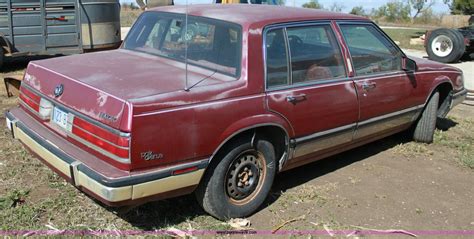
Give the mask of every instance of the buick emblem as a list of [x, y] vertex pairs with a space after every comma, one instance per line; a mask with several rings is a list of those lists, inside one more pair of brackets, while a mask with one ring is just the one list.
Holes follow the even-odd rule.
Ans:
[[58, 97], [62, 95], [64, 90], [64, 88], [63, 84], [59, 84], [61, 85], [56, 86], [54, 90], [54, 93], [55, 97]]

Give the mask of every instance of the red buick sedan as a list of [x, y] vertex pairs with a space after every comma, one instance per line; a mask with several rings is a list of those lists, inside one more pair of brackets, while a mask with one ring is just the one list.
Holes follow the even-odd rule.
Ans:
[[366, 18], [345, 14], [297, 8], [256, 5], [192, 5], [186, 18], [184, 6], [156, 8], [142, 13], [119, 50], [35, 61], [29, 64], [21, 87], [20, 106], [7, 112], [7, 124], [13, 135], [44, 163], [82, 191], [108, 205], [131, 205], [195, 192], [199, 202], [207, 212], [219, 219], [248, 216], [257, 210], [269, 193], [276, 173], [320, 159], [405, 130], [412, 132], [415, 141], [432, 143], [437, 117], [443, 117], [466, 96], [462, 72], [456, 68], [422, 59], [409, 58], [378, 26]]

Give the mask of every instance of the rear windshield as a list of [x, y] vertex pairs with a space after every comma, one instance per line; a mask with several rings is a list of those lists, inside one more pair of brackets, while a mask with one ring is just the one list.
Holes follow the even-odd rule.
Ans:
[[241, 27], [237, 24], [202, 17], [188, 16], [188, 24], [186, 33], [185, 19], [185, 15], [155, 12], [145, 12], [137, 21], [134, 25], [125, 41], [124, 48], [126, 49], [143, 52], [184, 62], [186, 55], [188, 63], [229, 75], [233, 76], [237, 76], [240, 70], [241, 50]]

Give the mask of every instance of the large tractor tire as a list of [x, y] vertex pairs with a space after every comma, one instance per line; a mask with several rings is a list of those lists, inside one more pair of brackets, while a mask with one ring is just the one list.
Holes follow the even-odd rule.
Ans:
[[430, 36], [425, 47], [428, 54], [429, 59], [440, 62], [445, 63], [449, 63], [458, 62], [463, 55], [466, 49], [465, 47], [463, 35], [458, 31], [454, 29], [437, 29], [432, 32]]

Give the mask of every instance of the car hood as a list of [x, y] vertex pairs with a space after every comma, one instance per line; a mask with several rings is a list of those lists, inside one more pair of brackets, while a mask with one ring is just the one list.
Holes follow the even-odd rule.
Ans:
[[414, 60], [417, 64], [417, 70], [421, 72], [424, 71], [449, 71], [462, 72], [461, 70], [455, 67], [448, 65], [429, 60], [427, 59], [409, 56], [410, 59]]

